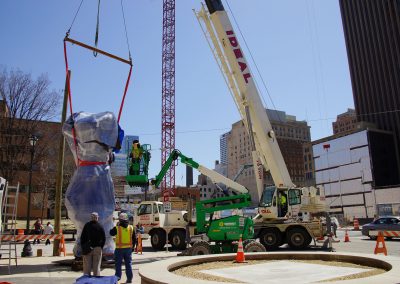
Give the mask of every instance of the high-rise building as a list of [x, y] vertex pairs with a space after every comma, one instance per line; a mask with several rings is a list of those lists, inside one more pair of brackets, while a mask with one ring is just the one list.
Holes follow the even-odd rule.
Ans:
[[[294, 184], [301, 186], [305, 186], [305, 164], [309, 162], [304, 161], [303, 152], [303, 144], [311, 141], [310, 138], [310, 128], [305, 121], [297, 121], [295, 116], [285, 114], [286, 112], [267, 109], [268, 116], [271, 122], [272, 127], [276, 135], [279, 146], [291, 177]], [[240, 171], [242, 166], [253, 164], [251, 151], [250, 140], [246, 128], [241, 120], [232, 125], [232, 129], [227, 136], [227, 168], [228, 178], [233, 179]], [[256, 203], [259, 199], [256, 187], [256, 181], [253, 167], [248, 167], [241, 172], [236, 181], [249, 189], [253, 201]], [[270, 174], [264, 174], [264, 185], [272, 185], [273, 181]]]
[[230, 134], [230, 132], [229, 132], [222, 134], [220, 137], [220, 163], [226, 165], [228, 161], [227, 154], [227, 138]]
[[[348, 58], [356, 113], [359, 121], [375, 123], [379, 129], [390, 131], [394, 133], [396, 146], [400, 144], [400, 74], [399, 70], [400, 62], [400, 26], [399, 22], [400, 16], [400, 0], [340, 0], [340, 5]], [[400, 160], [399, 149], [396, 150], [397, 160]]]

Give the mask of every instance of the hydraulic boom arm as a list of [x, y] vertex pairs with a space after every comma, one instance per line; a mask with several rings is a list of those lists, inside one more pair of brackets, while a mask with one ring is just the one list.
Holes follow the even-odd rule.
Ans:
[[192, 159], [185, 156], [179, 150], [175, 149], [171, 153], [166, 162], [163, 166], [156, 178], [150, 182], [157, 187], [158, 187], [166, 173], [171, 166], [174, 161], [180, 158], [181, 162], [197, 170], [201, 173], [208, 177], [215, 183], [222, 183], [233, 190], [236, 194], [247, 194], [248, 192], [247, 188], [229, 179], [222, 175], [199, 164]]

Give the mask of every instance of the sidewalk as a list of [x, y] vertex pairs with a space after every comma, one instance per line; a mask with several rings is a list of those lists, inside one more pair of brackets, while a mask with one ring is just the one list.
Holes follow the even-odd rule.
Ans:
[[[17, 245], [18, 261], [18, 266], [12, 265], [16, 263], [12, 261], [11, 271], [11, 275], [8, 274], [8, 259], [0, 259], [0, 282], [5, 282], [26, 284], [30, 283], [37, 284], [41, 283], [46, 284], [48, 283], [67, 284], [75, 283], [76, 279], [82, 276], [82, 271], [72, 271], [70, 266], [60, 266], [57, 262], [68, 259], [71, 260], [75, 258], [71, 255], [74, 242], [66, 242], [67, 256], [52, 257], [53, 244], [45, 246], [43, 241], [40, 245], [31, 245], [33, 250], [33, 257], [20, 257], [23, 246], [23, 243]], [[140, 283], [140, 278], [137, 272], [141, 266], [148, 263], [176, 256], [177, 252], [155, 252], [151, 250], [150, 242], [147, 240], [143, 242], [144, 250], [143, 255], [133, 254], [133, 272], [134, 274], [133, 283]], [[101, 270], [102, 276], [109, 276], [114, 275], [115, 270], [112, 268], [105, 268]], [[43, 257], [37, 257], [37, 249], [43, 249]], [[124, 266], [123, 268], [123, 275], [120, 283], [125, 283], [126, 279]]]

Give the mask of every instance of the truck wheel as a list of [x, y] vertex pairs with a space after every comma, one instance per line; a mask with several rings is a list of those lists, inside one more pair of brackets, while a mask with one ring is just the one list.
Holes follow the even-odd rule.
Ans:
[[199, 242], [195, 242], [191, 248], [190, 252], [192, 256], [201, 255], [206, 255], [211, 253], [211, 251], [209, 243], [204, 241], [197, 241]]
[[170, 243], [171, 244], [173, 249], [184, 250], [186, 247], [185, 239], [186, 237], [186, 233], [180, 230], [175, 230], [171, 233], [170, 240], [169, 239]]
[[307, 231], [305, 229], [301, 228], [293, 228], [288, 230], [287, 234], [287, 238], [288, 244], [292, 249], [297, 250], [306, 249], [304, 248], [308, 247], [311, 242], [311, 237]]
[[261, 244], [264, 246], [267, 251], [277, 250], [282, 244], [282, 238], [281, 233], [278, 229], [272, 228], [267, 228], [263, 230], [262, 230], [259, 236]]
[[265, 248], [262, 244], [255, 241], [251, 242], [249, 242], [244, 248], [244, 252], [266, 252], [266, 250]]
[[156, 230], [151, 236], [151, 244], [153, 248], [154, 249], [159, 250], [163, 249], [166, 243], [166, 236], [165, 232], [161, 230]]
[[254, 242], [256, 241], [253, 239], [247, 239], [243, 241], [243, 248], [245, 248], [249, 243]]

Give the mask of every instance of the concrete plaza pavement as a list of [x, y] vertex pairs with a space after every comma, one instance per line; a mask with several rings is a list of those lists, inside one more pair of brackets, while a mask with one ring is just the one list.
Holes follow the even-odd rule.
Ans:
[[[32, 245], [33, 253], [34, 257], [18, 257], [18, 266], [14, 266], [15, 262], [12, 262], [11, 270], [11, 274], [8, 274], [8, 259], [0, 259], [0, 282], [7, 282], [19, 284], [26, 284], [30, 283], [35, 284], [48, 284], [46, 283], [68, 284], [75, 283], [76, 279], [83, 275], [82, 271], [72, 271], [70, 266], [62, 266], [57, 263], [68, 259], [73, 260], [72, 251], [75, 242], [66, 242], [66, 246], [67, 256], [52, 257], [53, 243], [45, 247], [44, 240], [40, 244]], [[138, 270], [142, 265], [156, 261], [162, 260], [176, 256], [178, 252], [164, 251], [154, 252], [151, 248], [149, 240], [144, 240], [143, 244], [144, 250], [143, 254], [132, 254], [133, 260], [133, 283], [140, 283], [140, 278], [138, 274]], [[101, 273], [102, 276], [113, 276], [115, 272], [114, 268], [102, 268]], [[21, 256], [21, 252], [23, 247], [23, 243], [19, 243], [17, 247], [18, 256]], [[123, 265], [123, 274], [120, 283], [126, 283], [125, 269]], [[43, 256], [39, 257], [36, 256], [38, 249], [42, 249]]]
[[[45, 246], [43, 241], [38, 245], [32, 245], [34, 256], [30, 257], [18, 258], [18, 266], [12, 265], [11, 270], [12, 274], [9, 275], [7, 267], [8, 260], [0, 259], [0, 282], [21, 283], [21, 284], [30, 283], [37, 284], [41, 283], [45, 284], [49, 283], [66, 284], [74, 283], [76, 279], [82, 276], [82, 271], [72, 271], [70, 266], [60, 266], [57, 262], [64, 260], [71, 260], [75, 257], [71, 255], [74, 242], [67, 241], [66, 246], [67, 256], [52, 257], [53, 245]], [[372, 254], [376, 243], [361, 235], [361, 231], [348, 231], [351, 243], [343, 243], [345, 230], [339, 230], [338, 235], [339, 243], [334, 243], [334, 247], [337, 252], [344, 252], [358, 254]], [[133, 283], [140, 283], [141, 281], [137, 271], [146, 264], [175, 257], [178, 253], [175, 251], [160, 251], [156, 252], [152, 250], [149, 240], [144, 240], [143, 245], [144, 251], [142, 255], [133, 254], [133, 272], [134, 274]], [[394, 239], [385, 243], [388, 251], [388, 255], [400, 257], [400, 239]], [[109, 276], [114, 275], [114, 268], [103, 268], [101, 272], [103, 276]], [[23, 243], [18, 243], [17, 248], [18, 257], [20, 256], [23, 247]], [[43, 249], [43, 257], [36, 257], [37, 249]], [[126, 279], [123, 266], [123, 275], [120, 283], [125, 283]], [[289, 251], [289, 249], [282, 248], [281, 251]]]

